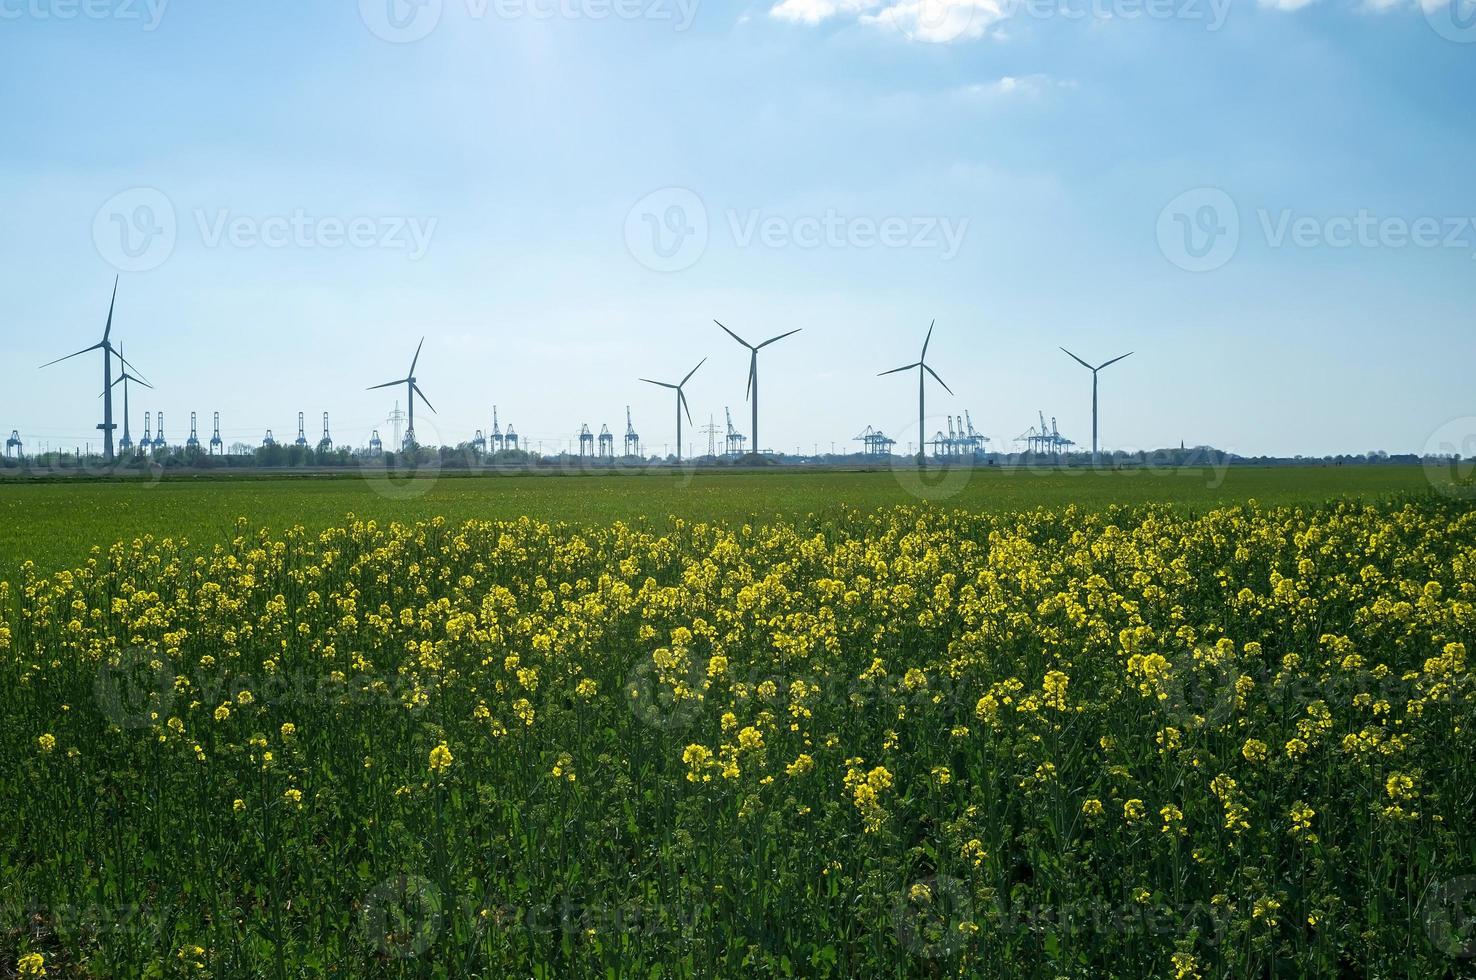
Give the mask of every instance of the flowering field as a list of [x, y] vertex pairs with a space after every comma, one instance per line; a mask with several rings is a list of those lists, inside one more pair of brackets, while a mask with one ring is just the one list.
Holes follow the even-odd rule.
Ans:
[[841, 513], [821, 531], [676, 522], [662, 533], [615, 523], [577, 529], [523, 521], [347, 525], [275, 535], [238, 524], [234, 540], [200, 556], [168, 541], [121, 545], [68, 574], [27, 570], [0, 591], [0, 965], [26, 976], [1077, 976], [1438, 975], [1463, 971], [1476, 947], [1469, 906], [1476, 895], [1476, 745], [1467, 652], [1476, 638], [1476, 511], [1433, 497], [1300, 508], [1227, 507], [1196, 517], [1158, 506], [982, 515], [920, 507]]

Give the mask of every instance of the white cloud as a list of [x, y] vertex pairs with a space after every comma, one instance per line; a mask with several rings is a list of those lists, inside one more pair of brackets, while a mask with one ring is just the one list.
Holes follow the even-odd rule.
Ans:
[[937, 43], [976, 39], [984, 35], [991, 26], [1005, 17], [1006, 13], [1000, 0], [897, 0], [876, 13], [861, 16], [862, 22], [889, 25], [915, 40]]
[[770, 15], [778, 19], [810, 24], [815, 24], [840, 14], [855, 15], [879, 5], [883, 0], [783, 0], [770, 9]]
[[1070, 79], [1057, 79], [1041, 73], [1023, 76], [1004, 76], [992, 82], [971, 84], [959, 90], [960, 94], [973, 98], [1034, 98], [1057, 89], [1075, 89], [1078, 83]]
[[814, 25], [836, 16], [856, 16], [863, 24], [888, 26], [915, 40], [936, 43], [973, 39], [983, 36], [991, 26], [1006, 17], [1005, 0], [782, 0], [769, 11], [775, 18]]

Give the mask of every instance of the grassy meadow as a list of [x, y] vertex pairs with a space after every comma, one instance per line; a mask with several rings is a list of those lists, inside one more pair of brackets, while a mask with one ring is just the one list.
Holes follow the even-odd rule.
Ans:
[[924, 502], [894, 473], [438, 479], [410, 497], [360, 479], [0, 485], [0, 806], [0, 977], [1170, 977], [1461, 975], [1476, 952], [1476, 746], [1468, 653], [1476, 639], [1476, 508], [1430, 489], [1421, 470], [1365, 468], [1182, 474], [970, 474], [946, 500]]
[[376, 470], [361, 476], [234, 479], [211, 477], [118, 481], [0, 482], [0, 580], [28, 559], [46, 571], [81, 565], [92, 548], [135, 537], [184, 538], [202, 549], [231, 540], [237, 519], [281, 532], [297, 524], [315, 531], [341, 523], [349, 514], [382, 522], [426, 520], [439, 515], [448, 521], [533, 519], [589, 526], [643, 520], [660, 529], [670, 518], [742, 524], [781, 520], [820, 524], [844, 507], [862, 510], [928, 501], [938, 507], [997, 513], [1072, 505], [1094, 511], [1113, 504], [1167, 503], [1195, 512], [1251, 498], [1264, 503], [1314, 503], [1334, 498], [1359, 499], [1428, 489], [1431, 483], [1421, 467], [1377, 467], [1239, 468], [1141, 471], [1035, 470], [955, 470], [921, 477], [908, 467], [894, 471], [794, 473], [631, 471], [601, 476], [517, 475], [472, 477], [448, 473], [391, 479]]

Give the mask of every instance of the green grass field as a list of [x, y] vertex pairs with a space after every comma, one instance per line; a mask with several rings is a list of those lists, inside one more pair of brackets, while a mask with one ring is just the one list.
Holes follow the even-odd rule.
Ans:
[[236, 520], [244, 516], [251, 526], [282, 530], [297, 523], [313, 531], [340, 523], [347, 514], [380, 521], [412, 521], [441, 515], [448, 520], [532, 518], [586, 525], [645, 519], [658, 529], [673, 518], [734, 523], [821, 519], [843, 506], [865, 510], [928, 499], [940, 507], [970, 511], [1003, 512], [1074, 504], [1091, 511], [1116, 503], [1171, 503], [1193, 512], [1253, 498], [1264, 504], [1320, 502], [1335, 497], [1367, 498], [1428, 490], [1430, 483], [1422, 468], [1385, 466], [1105, 472], [957, 470], [929, 475], [924, 487], [914, 471], [684, 474], [665, 471], [607, 476], [470, 476], [443, 474], [390, 484], [383, 477], [173, 478], [158, 482], [0, 483], [0, 580], [8, 577], [26, 559], [47, 571], [79, 565], [94, 547], [143, 536], [187, 538], [196, 549], [229, 540]]

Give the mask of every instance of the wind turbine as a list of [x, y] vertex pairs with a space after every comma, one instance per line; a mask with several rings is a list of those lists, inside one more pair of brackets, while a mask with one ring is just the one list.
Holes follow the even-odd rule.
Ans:
[[424, 342], [423, 336], [416, 351], [406, 378], [388, 382], [365, 389], [374, 390], [392, 387], [404, 383], [407, 387], [408, 415], [408, 426], [402, 447], [415, 447], [414, 412], [415, 398], [417, 394], [434, 415], [435, 410], [418, 386], [415, 376], [416, 365]]
[[758, 432], [758, 384], [757, 373], [758, 351], [767, 346], [799, 332], [802, 328], [790, 331], [765, 341], [756, 346], [750, 344], [720, 322], [715, 320], [713, 321], [736, 341], [748, 349], [751, 353], [747, 392], [747, 396], [751, 403], [752, 421], [751, 443], [752, 451], [755, 456], [761, 451]]
[[1074, 360], [1092, 372], [1092, 458], [1093, 466], [1097, 465], [1099, 456], [1098, 441], [1098, 373], [1107, 367], [1132, 355], [1133, 351], [1108, 361], [1096, 367], [1092, 366], [1070, 351], [1062, 347], [1060, 349]]
[[[125, 366], [119, 377], [112, 382], [113, 387], [122, 383], [124, 387], [123, 397], [124, 401], [123, 407], [124, 417], [122, 438], [118, 445], [119, 450], [126, 453], [133, 448], [129, 424], [130, 419], [129, 404], [129, 382], [139, 383], [145, 387], [152, 389], [152, 385], [130, 373]], [[118, 348], [118, 353], [121, 361], [123, 356], [121, 343]]]
[[639, 380], [661, 387], [677, 391], [677, 446], [676, 459], [679, 464], [682, 458], [682, 415], [685, 410], [689, 424], [691, 418], [683, 390], [684, 386], [696, 372], [706, 362], [706, 357], [688, 373], [679, 384], [674, 384], [643, 378]]
[[106, 462], [112, 462], [114, 458], [113, 430], [117, 427], [113, 424], [111, 359], [116, 354], [126, 369], [133, 367], [111, 343], [110, 336], [119, 278], [115, 277], [115, 282], [103, 339], [96, 344], [43, 365], [40, 367], [44, 368], [95, 350], [102, 350], [104, 354], [104, 384], [102, 396], [104, 401], [104, 422], [96, 427], [104, 433], [104, 457]]
[[952, 396], [952, 391], [935, 371], [925, 363], [927, 350], [936, 320], [930, 324], [919, 361], [914, 363], [883, 372], [877, 376], [883, 376], [913, 369], [918, 369], [919, 385], [919, 450], [918, 457], [920, 466], [925, 463], [925, 449], [926, 445], [925, 426], [925, 374], [930, 374]]

